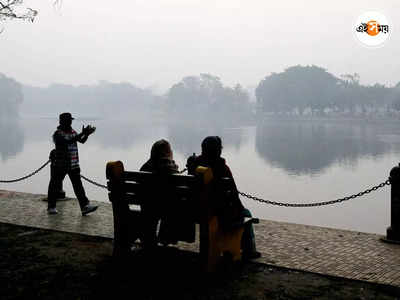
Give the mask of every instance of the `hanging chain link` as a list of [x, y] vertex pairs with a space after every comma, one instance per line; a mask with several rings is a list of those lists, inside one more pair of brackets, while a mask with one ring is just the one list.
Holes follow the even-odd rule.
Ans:
[[305, 203], [289, 203], [279, 202], [268, 200], [267, 200], [250, 195], [243, 192], [237, 191], [240, 195], [245, 197], [262, 203], [280, 206], [289, 207], [312, 207], [321, 206], [339, 203], [345, 201], [357, 198], [383, 187], [391, 184], [389, 178], [388, 180], [359, 193], [355, 194], [345, 197], [333, 200], [323, 202]]
[[[360, 197], [364, 195], [372, 192], [391, 184], [390, 179], [389, 179], [377, 185], [356, 194], [351, 195], [346, 197], [340, 198], [333, 200], [321, 202], [307, 203], [289, 203], [273, 201], [260, 198], [243, 192], [237, 191], [239, 195], [256, 201], [262, 203], [280, 206], [289, 207], [313, 207], [334, 204], [346, 201]], [[21, 181], [26, 179], [36, 174], [42, 170], [46, 166], [52, 161], [49, 160], [43, 164], [43, 165], [33, 172], [23, 177], [17, 179], [9, 180], [0, 180], [0, 183], [12, 183]], [[82, 175], [79, 176], [83, 179], [92, 184], [101, 188], [107, 189], [107, 186], [96, 182]], [[178, 172], [180, 174], [184, 173], [188, 169], [184, 169]]]
[[[33, 176], [39, 172], [51, 162], [51, 160], [46, 161], [43, 165], [33, 172], [23, 177], [17, 179], [9, 180], [0, 180], [0, 183], [13, 183], [21, 181]], [[82, 179], [83, 179], [92, 184], [101, 188], [107, 189], [107, 186], [96, 182], [95, 181], [88, 178], [83, 175], [80, 175]], [[181, 171], [177, 172], [180, 174], [184, 173], [187, 169], [186, 168]]]
[[107, 189], [107, 186], [103, 185], [92, 180], [88, 178], [83, 175], [80, 175], [81, 177], [82, 178], [88, 182], [96, 186]]
[[36, 174], [40, 171], [46, 166], [50, 163], [50, 160], [49, 160], [45, 163], [39, 168], [33, 172], [23, 177], [17, 179], [9, 180], [0, 180], [0, 183], [13, 183], [21, 181], [26, 179]]

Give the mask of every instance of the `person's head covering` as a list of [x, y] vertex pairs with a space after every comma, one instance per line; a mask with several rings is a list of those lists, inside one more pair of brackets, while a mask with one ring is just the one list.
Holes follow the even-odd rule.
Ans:
[[58, 128], [66, 130], [70, 130], [71, 128], [72, 120], [74, 120], [74, 119], [71, 114], [72, 113], [66, 112], [59, 114], [59, 124], [60, 124]]
[[171, 147], [168, 141], [163, 139], [156, 141], [153, 145], [151, 149], [151, 159], [154, 160], [159, 160], [165, 158], [172, 159], [172, 152]]
[[59, 119], [60, 123], [61, 123], [68, 120], [74, 120], [74, 119], [71, 114], [72, 113], [67, 112], [63, 112], [65, 113], [62, 113], [59, 115]]
[[222, 149], [222, 142], [220, 137], [218, 136], [208, 136], [202, 141], [201, 145], [202, 151], [202, 155], [204, 155], [211, 158], [216, 158], [220, 157]]

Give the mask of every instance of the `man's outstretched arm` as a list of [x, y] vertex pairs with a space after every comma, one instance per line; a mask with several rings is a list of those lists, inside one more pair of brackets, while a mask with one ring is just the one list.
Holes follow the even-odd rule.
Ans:
[[78, 140], [76, 140], [80, 142], [81, 143], [85, 143], [90, 135], [94, 133], [96, 129], [95, 127], [89, 125], [86, 127], [82, 126], [82, 131]]

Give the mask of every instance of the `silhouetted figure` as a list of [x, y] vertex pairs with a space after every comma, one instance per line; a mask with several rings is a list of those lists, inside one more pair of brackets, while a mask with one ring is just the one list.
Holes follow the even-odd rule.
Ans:
[[[174, 218], [174, 203], [176, 199], [171, 199], [167, 183], [163, 180], [162, 175], [167, 175], [177, 173], [178, 168], [173, 159], [173, 153], [170, 145], [168, 141], [162, 139], [154, 143], [151, 149], [150, 159], [140, 168], [140, 171], [151, 172], [162, 176], [154, 183], [153, 192], [145, 197], [142, 202], [141, 209], [143, 217], [144, 231], [143, 241], [145, 249], [154, 249], [159, 241], [164, 244], [176, 243], [177, 239], [174, 235], [176, 231], [176, 221]], [[157, 225], [161, 219], [159, 234], [157, 239]]]
[[53, 135], [53, 140], [55, 147], [54, 160], [52, 160], [52, 168], [50, 181], [48, 189], [48, 214], [57, 214], [56, 204], [56, 200], [59, 190], [66, 175], [68, 174], [72, 184], [74, 191], [79, 203], [82, 215], [85, 215], [96, 210], [97, 206], [90, 205], [85, 193], [80, 176], [80, 171], [77, 142], [85, 143], [89, 136], [95, 131], [95, 127], [89, 125], [86, 127], [82, 126], [82, 132], [79, 134], [71, 127], [73, 118], [70, 113], [62, 113], [59, 117], [59, 125]]
[[[235, 191], [237, 190], [231, 170], [226, 163], [225, 159], [221, 157], [222, 149], [222, 142], [220, 137], [216, 136], [208, 136], [201, 143], [202, 152], [200, 156], [196, 156], [194, 155], [188, 158], [187, 163], [188, 173], [193, 175], [198, 166], [211, 167], [215, 179], [227, 177], [232, 179]], [[252, 217], [250, 211], [243, 206], [237, 192], [234, 192], [225, 203], [215, 203], [216, 208], [216, 212], [222, 227], [226, 226], [227, 227], [236, 222], [241, 221], [246, 217]], [[244, 259], [251, 259], [260, 257], [261, 255], [256, 249], [253, 226], [250, 222], [245, 227], [242, 239], [242, 254]]]

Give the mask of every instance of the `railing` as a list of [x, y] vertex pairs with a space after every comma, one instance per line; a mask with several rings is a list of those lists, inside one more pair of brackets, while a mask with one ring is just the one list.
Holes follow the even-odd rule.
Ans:
[[[388, 185], [391, 185], [391, 225], [387, 229], [387, 237], [382, 239], [382, 241], [400, 244], [400, 163], [399, 166], [395, 166], [390, 172], [390, 178], [379, 184], [358, 193], [332, 200], [326, 201], [306, 203], [292, 203], [280, 202], [264, 199], [242, 192], [238, 190], [238, 194], [249, 199], [251, 199], [260, 203], [288, 207], [312, 207], [323, 206], [340, 203], [360, 197], [375, 191]], [[49, 164], [52, 160], [48, 160], [36, 170], [20, 178], [8, 180], [0, 180], [0, 183], [13, 183], [25, 180], [37, 174]], [[81, 178], [90, 183], [100, 188], [107, 189], [107, 186], [99, 183], [81, 174]], [[186, 171], [185, 169], [178, 173], [182, 173]]]

